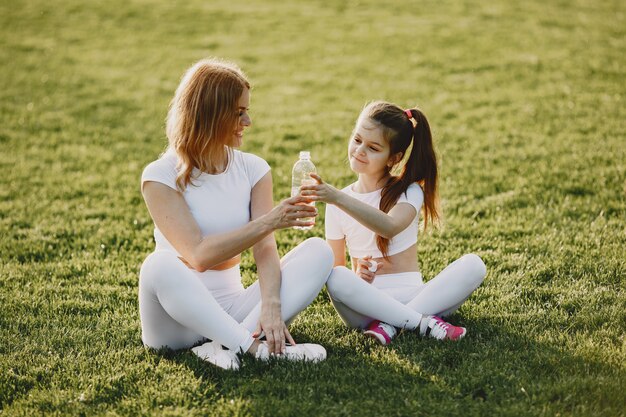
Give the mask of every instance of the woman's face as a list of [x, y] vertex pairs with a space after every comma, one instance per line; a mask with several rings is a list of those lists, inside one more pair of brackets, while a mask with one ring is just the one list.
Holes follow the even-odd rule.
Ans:
[[250, 92], [248, 88], [244, 88], [244, 90], [239, 100], [238, 104], [239, 120], [233, 135], [233, 147], [240, 147], [243, 143], [243, 132], [245, 128], [250, 126], [252, 122], [250, 117], [248, 113], [250, 104]]
[[377, 176], [383, 176], [387, 171], [387, 165], [390, 158], [390, 149], [389, 145], [383, 136], [382, 129], [369, 118], [362, 118], [358, 123], [353, 136], [349, 142], [348, 151], [348, 156], [351, 169], [356, 173]]

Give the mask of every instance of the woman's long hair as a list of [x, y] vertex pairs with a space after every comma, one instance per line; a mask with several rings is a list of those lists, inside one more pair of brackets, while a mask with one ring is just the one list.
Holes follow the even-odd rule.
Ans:
[[[379, 209], [386, 213], [396, 204], [401, 194], [406, 192], [411, 184], [416, 183], [420, 185], [424, 194], [423, 212], [424, 216], [424, 229], [430, 223], [435, 223], [439, 221], [438, 176], [437, 162], [430, 127], [425, 115], [417, 108], [410, 109], [411, 117], [401, 108], [393, 104], [380, 101], [376, 101], [366, 105], [358, 119], [368, 118], [381, 127], [384, 138], [390, 146], [390, 159], [400, 153], [400, 157], [394, 167], [389, 167], [389, 172], [400, 164], [404, 158], [408, 148], [412, 144], [410, 153], [398, 176], [391, 175], [382, 189]], [[379, 235], [376, 238], [377, 246], [386, 259], [388, 255], [389, 240]]]
[[229, 162], [231, 140], [239, 122], [238, 103], [245, 88], [249, 89], [250, 85], [240, 68], [234, 63], [212, 58], [199, 61], [186, 71], [170, 104], [166, 125], [166, 132], [169, 142], [169, 148], [175, 151], [179, 160], [178, 167], [177, 186], [181, 192], [191, 183], [194, 167], [203, 172], [212, 173], [225, 168]]

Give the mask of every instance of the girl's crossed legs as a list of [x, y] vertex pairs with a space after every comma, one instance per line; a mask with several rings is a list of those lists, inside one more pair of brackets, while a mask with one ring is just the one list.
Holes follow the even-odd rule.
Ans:
[[[419, 326], [423, 316], [432, 315], [448, 315], [457, 310], [460, 306], [482, 282], [486, 274], [486, 267], [478, 255], [467, 254], [452, 263], [426, 284], [422, 284], [416, 277], [412, 285], [394, 287], [381, 284], [381, 288], [366, 282], [345, 267], [335, 267], [328, 280], [327, 287], [333, 304], [343, 321], [349, 326], [355, 328], [365, 328], [374, 320], [379, 320], [400, 328], [415, 329]], [[387, 285], [395, 277], [389, 276], [384, 279]]]

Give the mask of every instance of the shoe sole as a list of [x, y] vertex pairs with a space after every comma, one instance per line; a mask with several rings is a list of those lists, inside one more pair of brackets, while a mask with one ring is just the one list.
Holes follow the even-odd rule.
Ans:
[[[288, 352], [291, 345], [287, 344], [287, 348], [284, 354], [276, 355], [272, 354], [268, 354], [268, 356], [257, 356], [256, 358], [263, 361], [268, 361], [272, 359], [288, 361], [298, 361], [314, 363], [318, 363], [323, 361], [327, 358], [327, 353], [325, 349], [317, 344], [322, 349], [315, 348], [311, 350], [307, 349], [307, 343], [298, 345], [307, 351], [305, 352], [299, 351]], [[264, 355], [268, 353], [266, 349]]]
[[374, 338], [380, 344], [384, 346], [388, 345], [383, 335], [373, 331], [368, 330], [363, 332], [366, 336]]

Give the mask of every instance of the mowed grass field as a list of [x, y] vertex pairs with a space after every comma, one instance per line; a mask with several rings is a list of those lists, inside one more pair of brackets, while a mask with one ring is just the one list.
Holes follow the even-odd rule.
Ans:
[[[0, 416], [64, 415], [467, 416], [624, 416], [626, 405], [626, 105], [626, 8], [621, 1], [425, 1], [421, 2], [341, 1], [185, 1], [180, 5], [164, 1], [7, 1], [0, 5]], [[153, 249], [152, 224], [138, 189], [142, 169], [165, 149], [164, 120], [169, 102], [185, 68], [205, 56], [219, 56], [239, 62], [252, 81], [252, 128], [247, 131], [243, 150], [263, 156], [273, 168], [276, 202], [289, 194], [291, 168], [300, 150], [310, 150], [321, 176], [339, 188], [354, 180], [346, 161], [346, 144], [357, 114], [368, 99], [385, 99], [406, 107], [418, 104], [430, 118], [441, 165], [441, 193], [445, 222], [441, 229], [420, 235], [419, 256], [424, 277], [430, 278], [459, 256], [473, 251], [483, 257], [489, 271], [485, 282], [450, 321], [468, 327], [469, 335], [459, 343], [441, 343], [404, 332], [388, 347], [379, 346], [341, 324], [324, 290], [290, 328], [297, 341], [323, 343], [329, 356], [323, 364], [259, 363], [246, 358], [240, 372], [224, 371], [198, 359], [189, 352], [153, 352], [142, 347], [137, 302], [138, 271], [143, 260]], [[281, 255], [309, 236], [323, 236], [323, 214], [312, 232], [285, 230], [275, 233]], [[253, 258], [246, 252], [242, 266], [246, 286], [256, 278]]]

